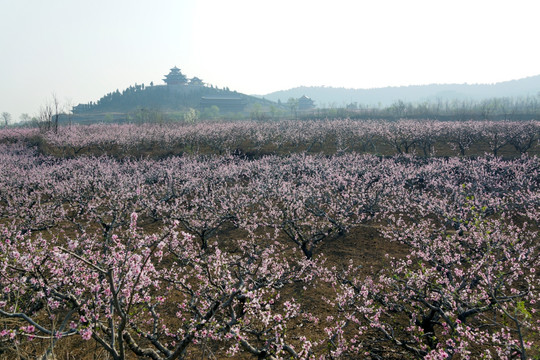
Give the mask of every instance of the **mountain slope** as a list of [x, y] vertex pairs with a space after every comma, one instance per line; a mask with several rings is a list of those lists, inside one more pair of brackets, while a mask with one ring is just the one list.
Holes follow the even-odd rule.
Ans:
[[434, 100], [439, 98], [443, 100], [466, 99], [477, 100], [498, 97], [538, 96], [540, 92], [540, 75], [492, 84], [440, 84], [420, 85], [366, 89], [353, 89], [318, 86], [307, 87], [303, 86], [271, 93], [261, 96], [268, 100], [286, 102], [290, 97], [297, 98], [305, 95], [313, 99], [317, 107], [330, 107], [335, 106], [339, 107], [355, 102], [359, 104], [374, 106], [380, 105], [386, 106], [398, 100], [410, 102], [419, 102], [429, 100]]

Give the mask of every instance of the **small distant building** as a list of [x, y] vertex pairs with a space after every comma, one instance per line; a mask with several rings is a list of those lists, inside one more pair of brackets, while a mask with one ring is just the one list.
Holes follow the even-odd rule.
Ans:
[[170, 86], [181, 85], [185, 85], [187, 81], [187, 80], [186, 76], [181, 73], [180, 69], [175, 66], [175, 67], [171, 68], [169, 74], [165, 75], [165, 77], [163, 80], [166, 84]]
[[304, 95], [298, 99], [298, 110], [300, 111], [313, 109], [315, 107], [314, 102], [312, 99]]
[[190, 79], [189, 84], [191, 86], [204, 86], [204, 83], [200, 78], [196, 77], [192, 77], [194, 78]]
[[239, 112], [243, 111], [246, 105], [246, 101], [240, 96], [236, 97], [232, 96], [202, 96], [200, 102], [200, 107], [203, 109], [208, 108], [213, 106], [217, 106], [221, 112]]

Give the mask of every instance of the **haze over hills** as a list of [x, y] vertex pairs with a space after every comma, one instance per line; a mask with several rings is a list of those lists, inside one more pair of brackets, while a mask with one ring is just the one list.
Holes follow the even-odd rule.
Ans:
[[388, 106], [399, 99], [408, 102], [436, 101], [438, 98], [444, 101], [461, 100], [480, 100], [489, 98], [510, 97], [540, 96], [540, 75], [491, 84], [437, 84], [361, 89], [340, 88], [321, 86], [313, 86], [309, 87], [303, 86], [274, 92], [264, 95], [257, 95], [268, 100], [286, 102], [290, 98], [298, 98], [304, 95], [313, 99], [317, 107], [342, 107], [348, 104], [355, 103], [371, 107]]
[[[286, 114], [291, 111], [287, 103], [290, 98], [299, 99], [305, 96], [309, 97], [319, 109], [344, 108], [375, 110], [389, 108], [378, 116], [393, 116], [402, 117], [406, 115], [404, 111], [393, 107], [399, 100], [405, 103], [423, 105], [424, 102], [435, 104], [439, 101], [451, 103], [454, 110], [460, 108], [460, 115], [471, 118], [476, 116], [487, 117], [486, 112], [471, 103], [478, 103], [485, 99], [503, 98], [512, 99], [526, 99], [528, 106], [524, 104], [513, 106], [515, 116], [530, 117], [537, 104], [540, 99], [540, 75], [492, 84], [441, 84], [419, 85], [365, 89], [352, 89], [321, 86], [299, 87], [275, 92], [261, 96], [251, 96], [225, 88], [221, 89], [204, 83], [197, 77], [189, 79], [175, 66], [164, 78], [165, 85], [135, 85], [121, 92], [117, 90], [107, 94], [97, 101], [78, 105], [73, 108], [74, 117], [69, 120], [84, 122], [96, 121], [95, 117], [104, 114], [114, 114], [113, 119], [127, 119], [130, 113], [152, 110], [160, 112], [181, 114], [191, 109], [198, 110], [203, 118], [214, 118], [224, 114], [251, 115], [255, 113], [273, 117]], [[432, 108], [428, 114], [413, 111], [409, 109], [407, 115], [456, 118], [456, 113], [440, 113]], [[310, 103], [306, 106], [297, 105], [299, 111], [310, 110], [314, 104]], [[503, 119], [509, 116], [505, 109], [500, 115]], [[372, 111], [366, 116], [375, 116]], [[490, 116], [495, 115], [492, 110]]]

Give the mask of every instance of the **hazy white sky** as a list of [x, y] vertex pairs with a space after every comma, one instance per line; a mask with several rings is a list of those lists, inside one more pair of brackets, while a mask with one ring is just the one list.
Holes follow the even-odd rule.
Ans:
[[171, 67], [178, 66], [187, 77], [198, 76], [208, 83], [250, 94], [262, 94], [303, 85], [361, 88], [437, 83], [492, 83], [540, 74], [539, 20], [540, 1], [536, 0], [326, 0], [91, 0], [0, 0], [0, 112], [8, 111], [16, 121], [21, 113], [36, 114], [53, 92], [61, 102], [75, 104], [97, 100], [106, 93], [138, 84], [160, 83]]

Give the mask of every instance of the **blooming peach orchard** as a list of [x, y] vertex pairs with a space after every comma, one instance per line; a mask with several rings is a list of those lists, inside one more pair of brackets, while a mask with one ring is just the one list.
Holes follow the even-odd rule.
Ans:
[[[0, 359], [62, 357], [67, 347], [78, 346], [97, 359], [177, 359], [198, 358], [317, 359], [531, 359], [540, 356], [540, 277], [540, 159], [528, 153], [538, 145], [538, 122], [519, 123], [355, 122], [346, 119], [317, 122], [238, 123], [181, 125], [101, 125], [65, 127], [56, 134], [39, 134], [32, 130], [2, 130], [0, 151]], [[328, 256], [323, 252], [358, 230], [372, 228], [383, 247], [401, 249], [393, 255], [382, 253], [376, 269], [353, 258]], [[181, 144], [182, 155], [139, 156], [152, 143], [175, 149]], [[375, 156], [360, 149], [375, 149], [383, 142], [395, 150], [395, 156]], [[448, 147], [460, 156], [431, 157], [445, 135]], [[490, 154], [467, 158], [466, 154], [481, 138]], [[332, 155], [316, 153], [316, 149], [332, 140]], [[513, 158], [498, 157], [504, 146], [515, 149]], [[236, 152], [249, 142], [252, 156]], [[272, 148], [290, 149], [290, 153], [268, 154]], [[353, 248], [359, 254], [369, 249]]]
[[283, 155], [293, 152], [324, 153], [338, 153], [348, 152], [392, 154], [414, 153], [425, 156], [465, 156], [475, 153], [490, 153], [497, 157], [501, 152], [522, 154], [529, 153], [539, 154], [540, 122], [536, 120], [524, 121], [477, 121], [447, 122], [428, 120], [402, 120], [398, 121], [336, 119], [320, 121], [279, 121], [267, 122], [243, 121], [212, 123], [205, 122], [194, 124], [173, 123], [153, 124], [114, 124], [74, 125], [62, 127], [56, 132], [40, 133], [38, 129], [3, 129], [0, 133], [0, 142], [30, 141], [33, 146], [37, 144], [42, 152], [48, 152], [58, 156], [71, 157], [83, 154], [121, 156], [125, 154], [150, 155], [157, 153], [161, 156], [204, 153], [223, 154], [234, 152], [248, 155], [276, 153]]

